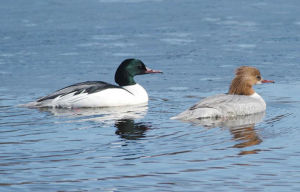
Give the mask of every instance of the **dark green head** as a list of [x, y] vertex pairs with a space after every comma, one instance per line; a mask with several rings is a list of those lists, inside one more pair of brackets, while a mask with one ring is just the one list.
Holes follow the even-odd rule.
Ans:
[[141, 60], [137, 59], [127, 59], [123, 61], [118, 68], [115, 74], [115, 82], [121, 86], [133, 85], [136, 84], [133, 77], [136, 75], [139, 75], [153, 73], [161, 73], [161, 71], [152, 70], [146, 67], [144, 63]]

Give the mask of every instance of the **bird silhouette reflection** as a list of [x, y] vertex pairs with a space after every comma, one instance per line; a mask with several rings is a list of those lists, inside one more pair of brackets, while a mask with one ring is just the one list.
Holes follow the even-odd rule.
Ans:
[[50, 113], [55, 116], [63, 117], [68, 120], [67, 123], [81, 122], [90, 121], [97, 122], [101, 125], [106, 124], [104, 125], [109, 125], [113, 124], [118, 129], [114, 132], [122, 138], [130, 140], [134, 140], [139, 139], [145, 137], [145, 133], [150, 127], [149, 123], [144, 123], [140, 122], [135, 124], [135, 120], [143, 118], [147, 113], [148, 107], [144, 105], [138, 105], [136, 106], [117, 107], [101, 108], [77, 108], [72, 109], [60, 108], [39, 108], [40, 111]]
[[118, 120], [115, 122], [115, 126], [117, 129], [115, 133], [121, 137], [122, 138], [130, 140], [136, 140], [145, 137], [145, 133], [149, 128], [150, 126], [144, 123], [135, 123], [133, 119], [120, 119], [122, 120]]
[[[264, 141], [262, 139], [259, 135], [256, 129], [255, 130], [255, 125], [263, 120], [265, 113], [258, 113], [256, 114], [252, 114], [252, 115], [232, 117], [224, 119], [225, 118], [215, 119], [209, 119], [211, 118], [203, 119], [197, 119], [187, 121], [195, 125], [200, 125], [205, 127], [208, 128], [220, 127], [228, 129], [232, 135], [232, 140], [236, 141], [237, 143], [231, 147], [236, 148], [240, 148], [240, 149], [248, 147], [257, 145]], [[239, 153], [239, 155], [254, 154], [261, 150], [255, 149], [253, 150], [244, 150]]]

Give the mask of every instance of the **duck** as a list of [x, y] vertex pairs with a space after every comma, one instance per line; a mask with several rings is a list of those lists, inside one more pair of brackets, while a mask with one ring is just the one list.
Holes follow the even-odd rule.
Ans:
[[148, 95], [146, 91], [142, 86], [135, 82], [134, 76], [139, 75], [149, 74], [156, 73], [162, 73], [162, 71], [157, 70], [153, 70], [147, 67], [141, 60], [133, 58], [125, 59], [119, 66], [116, 71], [115, 76], [115, 82], [119, 85], [114, 85], [106, 82], [100, 81], [89, 81], [77, 83], [63, 88], [56, 91], [46, 96], [40, 98], [33, 102], [31, 102], [25, 105], [27, 107], [35, 107], [39, 108], [43, 107], [58, 108], [81, 108], [104, 107], [112, 107], [125, 106], [147, 104], [148, 102]]
[[260, 113], [264, 113], [266, 109], [266, 104], [264, 100], [253, 88], [254, 85], [266, 83], [274, 83], [274, 80], [267, 80], [263, 79], [260, 72], [257, 68], [249, 66], [242, 66], [236, 69], [235, 76], [232, 81], [228, 92], [224, 94], [220, 94], [208, 97], [200, 101], [181, 113], [171, 118], [172, 119], [176, 119], [184, 121], [192, 121], [196, 119], [226, 119], [238, 116], [243, 116]]

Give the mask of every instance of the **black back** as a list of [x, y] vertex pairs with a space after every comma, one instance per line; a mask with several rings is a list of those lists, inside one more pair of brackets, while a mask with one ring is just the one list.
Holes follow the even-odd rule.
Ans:
[[[118, 88], [123, 89], [122, 87], [114, 85], [101, 81], [85, 81], [87, 82], [83, 82], [71, 85], [56, 91], [53, 93], [47, 96], [41, 98], [37, 100], [39, 102], [50, 99], [53, 99], [59, 96], [63, 96], [68, 94], [74, 92], [74, 95], [77, 95], [81, 93], [85, 93], [90, 94], [102, 91], [109, 88]], [[128, 91], [125, 89], [124, 89], [124, 90]]]

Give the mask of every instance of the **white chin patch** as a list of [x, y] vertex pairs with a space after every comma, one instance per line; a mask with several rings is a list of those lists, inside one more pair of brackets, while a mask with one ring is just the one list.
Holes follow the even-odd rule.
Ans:
[[262, 84], [262, 82], [261, 81], [257, 81], [256, 84]]

